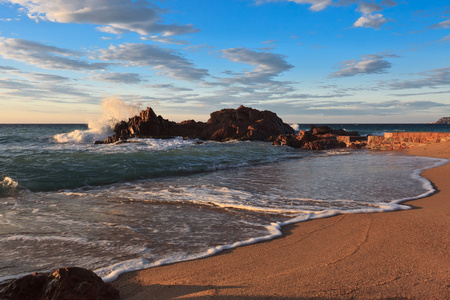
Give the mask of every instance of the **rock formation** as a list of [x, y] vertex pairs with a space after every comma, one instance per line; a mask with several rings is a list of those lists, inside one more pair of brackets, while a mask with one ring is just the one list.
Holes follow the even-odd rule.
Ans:
[[272, 143], [275, 145], [286, 145], [294, 148], [298, 148], [310, 150], [323, 150], [337, 148], [346, 148], [347, 144], [337, 139], [338, 136], [359, 136], [359, 132], [348, 132], [344, 130], [335, 130], [327, 126], [316, 127], [312, 125], [310, 130], [308, 131], [301, 130], [297, 135], [293, 134], [285, 135], [281, 135]]
[[211, 113], [210, 118], [207, 123], [190, 120], [179, 123], [173, 122], [156, 115], [151, 108], [141, 111], [140, 115], [130, 118], [128, 122], [123, 121], [117, 124], [114, 129], [115, 135], [107, 138], [105, 141], [100, 141], [95, 143], [113, 143], [133, 137], [154, 137], [159, 138], [163, 137], [178, 136], [208, 140], [224, 141], [233, 139], [240, 140], [249, 140], [272, 141], [276, 139], [280, 134], [293, 134], [294, 130], [289, 125], [284, 123], [275, 113], [268, 111], [261, 111], [247, 107], [241, 106], [237, 109], [224, 109]]
[[[115, 135], [110, 137], [103, 141], [99, 141], [95, 143], [113, 143], [126, 140], [133, 137], [143, 138], [147, 137], [160, 138], [178, 136], [218, 141], [237, 140], [272, 141], [276, 145], [285, 145], [297, 148], [313, 150], [320, 150], [347, 147], [347, 143], [338, 140], [336, 136], [359, 136], [358, 132], [348, 132], [344, 130], [334, 130], [326, 126], [318, 127], [312, 126], [310, 131], [301, 131], [297, 136], [290, 125], [284, 123], [275, 113], [268, 111], [261, 111], [241, 105], [238, 109], [224, 109], [211, 113], [210, 118], [206, 123], [190, 120], [179, 123], [173, 122], [156, 115], [151, 108], [141, 111], [140, 115], [129, 119], [128, 122], [123, 121], [117, 124], [114, 129]], [[360, 148], [361, 144], [353, 144], [354, 148]]]
[[0, 299], [11, 300], [19, 299], [24, 300], [64, 300], [68, 299], [73, 300], [111, 300], [120, 299], [119, 291], [111, 285], [103, 282], [101, 278], [91, 271], [82, 268], [73, 267], [69, 268], [61, 268], [49, 273], [34, 273], [18, 279], [9, 280], [0, 284]]

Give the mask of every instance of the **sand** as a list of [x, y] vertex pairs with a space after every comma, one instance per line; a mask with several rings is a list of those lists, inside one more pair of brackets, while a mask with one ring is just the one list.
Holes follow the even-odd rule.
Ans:
[[[282, 237], [266, 242], [238, 248], [207, 258], [123, 274], [112, 284], [120, 290], [123, 299], [333, 299], [450, 299], [450, 163], [443, 166], [424, 171], [422, 175], [430, 180], [437, 189], [437, 193], [425, 198], [407, 202], [414, 209], [387, 213], [349, 214], [305, 222], [284, 227]], [[450, 143], [441, 143], [408, 150], [406, 154], [433, 157], [450, 158]]]

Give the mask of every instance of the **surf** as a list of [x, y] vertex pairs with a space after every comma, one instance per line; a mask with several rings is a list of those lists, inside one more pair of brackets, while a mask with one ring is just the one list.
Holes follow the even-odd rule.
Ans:
[[139, 113], [141, 109], [141, 103], [131, 103], [123, 101], [118, 98], [108, 98], [103, 101], [102, 106], [103, 110], [101, 115], [98, 119], [88, 121], [88, 130], [77, 130], [67, 133], [56, 134], [53, 138], [57, 143], [72, 143], [91, 144], [98, 140], [103, 140], [114, 134], [113, 128], [118, 122], [123, 121]]

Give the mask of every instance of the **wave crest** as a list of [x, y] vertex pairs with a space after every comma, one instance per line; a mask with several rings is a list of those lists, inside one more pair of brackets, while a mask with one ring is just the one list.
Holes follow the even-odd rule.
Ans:
[[88, 124], [89, 130], [76, 130], [72, 132], [59, 134], [55, 135], [54, 138], [58, 143], [81, 143], [85, 144], [89, 143], [93, 143], [98, 140], [103, 140], [114, 134], [113, 129], [116, 124], [121, 121], [136, 115], [141, 111], [141, 103], [127, 103], [117, 98], [108, 98], [102, 103], [103, 109], [102, 115], [96, 120], [90, 120]]
[[0, 197], [11, 196], [12, 196], [15, 194], [16, 194], [19, 184], [11, 178], [9, 177], [3, 177], [5, 178], [1, 181], [0, 182]]

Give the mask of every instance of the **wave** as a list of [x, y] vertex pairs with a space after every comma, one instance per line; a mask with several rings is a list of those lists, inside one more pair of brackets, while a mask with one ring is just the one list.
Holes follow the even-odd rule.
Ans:
[[96, 120], [89, 121], [88, 126], [88, 130], [77, 130], [67, 133], [58, 134], [53, 137], [56, 142], [61, 143], [74, 143], [91, 144], [98, 140], [103, 140], [114, 134], [113, 129], [118, 122], [125, 120], [138, 114], [141, 109], [141, 103], [127, 103], [117, 98], [108, 98], [102, 103], [103, 109], [102, 115]]
[[17, 192], [19, 184], [11, 178], [9, 177], [3, 177], [5, 178], [1, 181], [0, 182], [0, 197], [11, 196], [15, 195]]

